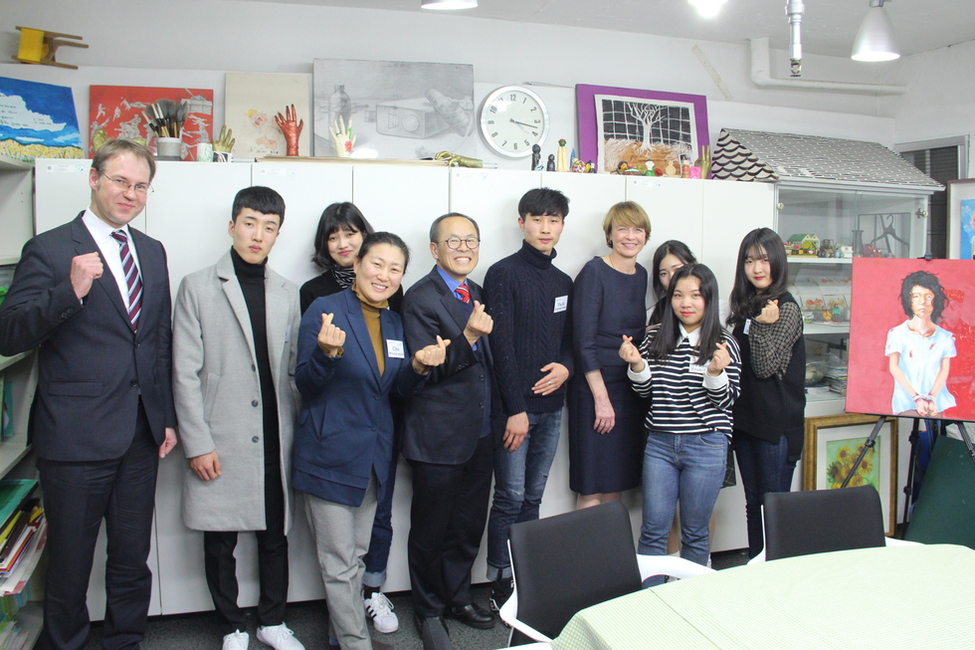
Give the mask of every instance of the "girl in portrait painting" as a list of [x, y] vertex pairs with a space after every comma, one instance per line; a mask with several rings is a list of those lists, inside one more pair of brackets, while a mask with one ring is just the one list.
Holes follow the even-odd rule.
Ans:
[[957, 355], [954, 335], [936, 324], [940, 319], [948, 303], [948, 299], [936, 275], [925, 271], [915, 271], [904, 278], [901, 290], [901, 303], [908, 320], [889, 330], [884, 353], [889, 357], [889, 370], [894, 379], [894, 388], [892, 400], [892, 413], [907, 416], [941, 418], [945, 410], [956, 405], [955, 397], [947, 390], [946, 384], [950, 368], [950, 359]]

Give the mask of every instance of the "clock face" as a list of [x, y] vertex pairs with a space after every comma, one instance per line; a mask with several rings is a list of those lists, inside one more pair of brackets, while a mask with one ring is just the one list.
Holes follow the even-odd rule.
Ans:
[[533, 145], [543, 143], [548, 132], [549, 122], [547, 110], [541, 99], [531, 90], [517, 86], [507, 86], [496, 89], [488, 96], [482, 107], [480, 115], [480, 127], [483, 138], [494, 151], [503, 156], [517, 158], [531, 155]]

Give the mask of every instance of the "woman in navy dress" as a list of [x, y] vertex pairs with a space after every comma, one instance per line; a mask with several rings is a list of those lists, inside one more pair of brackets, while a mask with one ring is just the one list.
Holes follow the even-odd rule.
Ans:
[[646, 411], [643, 401], [632, 389], [626, 374], [627, 365], [617, 354], [622, 334], [642, 341], [645, 326], [648, 273], [636, 260], [646, 244], [650, 233], [650, 222], [644, 209], [632, 201], [613, 205], [604, 219], [603, 227], [610, 254], [590, 260], [575, 279], [572, 304], [573, 340], [578, 372], [570, 383], [569, 418], [570, 488], [578, 494], [577, 505], [581, 508], [619, 499], [622, 492], [639, 486], [646, 438], [643, 421]]

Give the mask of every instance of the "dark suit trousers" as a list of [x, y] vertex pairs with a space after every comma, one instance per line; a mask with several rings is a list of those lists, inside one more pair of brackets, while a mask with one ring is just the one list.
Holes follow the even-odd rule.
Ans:
[[144, 410], [140, 403], [137, 426], [131, 446], [120, 459], [101, 461], [37, 461], [48, 526], [48, 566], [45, 584], [43, 647], [61, 650], [88, 649], [89, 621], [86, 599], [96, 542], [102, 520], [106, 522], [107, 554], [105, 585], [107, 603], [103, 631], [103, 647], [107, 650], [138, 648], [144, 634], [153, 578], [147, 564], [150, 542], [158, 461], [158, 448], [151, 434]]
[[408, 555], [414, 610], [419, 617], [442, 616], [446, 607], [470, 605], [473, 600], [470, 591], [472, 567], [477, 555], [486, 523], [493, 470], [493, 449], [492, 436], [481, 437], [472, 457], [465, 464], [447, 465], [410, 461], [413, 471], [413, 495], [411, 511], [411, 529], [408, 542]]
[[[257, 611], [258, 626], [276, 626], [284, 622], [289, 583], [288, 541], [284, 531], [285, 507], [279, 457], [265, 459], [265, 531], [256, 531], [260, 593]], [[237, 604], [238, 586], [234, 553], [238, 539], [238, 533], [234, 531], [221, 532], [205, 531], [204, 536], [204, 554], [206, 578], [214, 604], [218, 625], [223, 635], [247, 629], [246, 616]]]

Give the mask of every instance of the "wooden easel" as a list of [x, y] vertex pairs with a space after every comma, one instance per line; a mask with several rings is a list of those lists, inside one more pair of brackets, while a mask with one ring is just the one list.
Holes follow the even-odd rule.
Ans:
[[64, 33], [48, 32], [32, 28], [18, 26], [15, 28], [21, 32], [18, 53], [11, 58], [23, 63], [47, 65], [78, 70], [79, 66], [57, 62], [55, 56], [57, 48], [62, 45], [83, 48], [89, 48], [88, 44], [64, 40], [59, 40], [63, 38], [81, 40], [83, 37]]

